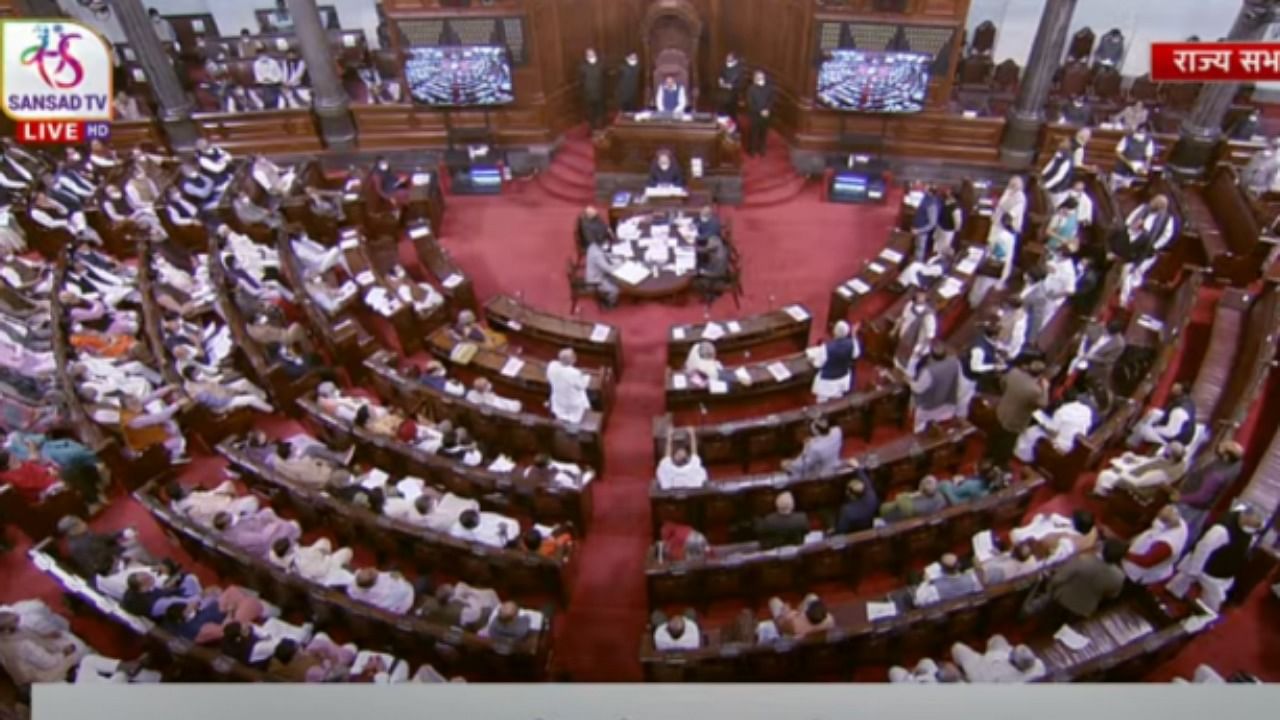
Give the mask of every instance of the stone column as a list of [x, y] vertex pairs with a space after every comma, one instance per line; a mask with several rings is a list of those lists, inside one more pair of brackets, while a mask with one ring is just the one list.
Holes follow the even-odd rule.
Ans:
[[[1178, 139], [1168, 162], [1169, 169], [1180, 179], [1193, 179], [1204, 175], [1215, 148], [1223, 137], [1221, 126], [1239, 86], [1239, 82], [1216, 82], [1204, 84], [1190, 113], [1182, 120]], [[1226, 40], [1245, 42], [1261, 40], [1265, 38], [1268, 27], [1280, 17], [1280, 3], [1275, 0], [1244, 0]]]
[[1001, 159], [1008, 166], [1025, 167], [1031, 163], [1037, 148], [1039, 132], [1044, 122], [1044, 106], [1056, 71], [1064, 54], [1070, 22], [1076, 5], [1076, 0], [1046, 0], [1029, 58], [1025, 67], [1015, 103], [1008, 116], [1001, 143]]
[[315, 0], [286, 0], [287, 5], [311, 83], [313, 110], [318, 120], [322, 136], [329, 149], [349, 150], [354, 148], [356, 135], [355, 125], [349, 107], [349, 99], [337, 70], [335, 58]]
[[158, 107], [158, 118], [171, 147], [176, 151], [190, 151], [200, 135], [192, 116], [193, 105], [179, 79], [173, 62], [156, 35], [146, 9], [139, 0], [109, 0], [121, 27], [146, 74]]

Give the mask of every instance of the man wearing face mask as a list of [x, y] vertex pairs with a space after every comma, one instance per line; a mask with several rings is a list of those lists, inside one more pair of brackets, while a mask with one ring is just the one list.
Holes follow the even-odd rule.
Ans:
[[681, 114], [688, 111], [688, 101], [686, 89], [678, 83], [677, 78], [673, 75], [667, 75], [657, 92], [654, 101], [657, 112], [669, 114]]
[[745, 78], [745, 70], [735, 53], [729, 52], [726, 57], [725, 63], [718, 77], [718, 96], [717, 111], [718, 115], [725, 117], [736, 118], [741, 91]]
[[640, 109], [639, 97], [640, 93], [640, 75], [639, 58], [637, 53], [631, 52], [626, 57], [618, 72], [616, 90], [616, 101], [621, 112], [634, 113]]
[[603, 67], [594, 48], [589, 48], [585, 51], [584, 59], [579, 68], [579, 80], [583, 100], [589, 124], [592, 130], [597, 130], [603, 128], [605, 116], [604, 83], [604, 74]]
[[1136, 179], [1146, 177], [1150, 169], [1155, 154], [1155, 143], [1151, 137], [1149, 124], [1143, 123], [1133, 132], [1123, 137], [1116, 147], [1117, 161], [1113, 170], [1111, 183], [1113, 192], [1121, 188], [1129, 187]]
[[757, 154], [761, 156], [765, 155], [768, 130], [772, 118], [771, 109], [773, 102], [773, 87], [767, 83], [765, 72], [757, 70], [754, 74], [752, 84], [747, 93], [747, 102], [751, 123], [747, 151], [749, 155]]
[[404, 183], [404, 179], [391, 171], [388, 160], [384, 157], [378, 157], [369, 181], [373, 194], [378, 201], [380, 209], [395, 209], [398, 205], [396, 194]]
[[1280, 153], [1277, 148], [1280, 144], [1280, 140], [1274, 139], [1269, 142], [1267, 146], [1253, 155], [1241, 174], [1241, 182], [1250, 191], [1259, 195], [1268, 191], [1277, 184], [1277, 179], [1280, 174]]
[[685, 182], [681, 167], [675, 162], [669, 151], [660, 151], [650, 169], [649, 187], [659, 187], [666, 186], [685, 187]]
[[1261, 512], [1249, 504], [1235, 509], [1207, 531], [1194, 548], [1178, 565], [1176, 574], [1166, 587], [1175, 596], [1185, 599], [1197, 584], [1201, 589], [1199, 600], [1216, 613], [1233, 587], [1236, 576], [1246, 565], [1251, 547], [1264, 522]]
[[1150, 527], [1131, 541], [1129, 551], [1121, 566], [1130, 580], [1138, 584], [1151, 585], [1165, 581], [1172, 576], [1175, 564], [1185, 549], [1188, 539], [1187, 526], [1173, 504], [1162, 507]]

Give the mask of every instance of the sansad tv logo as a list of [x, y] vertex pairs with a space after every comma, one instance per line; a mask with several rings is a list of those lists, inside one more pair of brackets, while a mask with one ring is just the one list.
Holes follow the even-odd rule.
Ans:
[[107, 139], [110, 130], [113, 64], [109, 46], [95, 31], [71, 20], [3, 20], [0, 35], [0, 56], [3, 66], [0, 76], [0, 94], [4, 113], [17, 122], [17, 139], [27, 143], [83, 143], [93, 139]]

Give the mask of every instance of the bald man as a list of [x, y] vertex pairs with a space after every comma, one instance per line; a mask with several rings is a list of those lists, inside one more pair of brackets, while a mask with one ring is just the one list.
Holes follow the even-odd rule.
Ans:
[[551, 361], [547, 367], [547, 379], [551, 387], [550, 404], [553, 416], [558, 420], [574, 424], [580, 423], [591, 407], [587, 391], [590, 385], [590, 376], [576, 367], [576, 355], [572, 349], [565, 348], [560, 351], [556, 360]]
[[809, 520], [805, 514], [796, 512], [794, 497], [788, 492], [782, 492], [775, 499], [775, 511], [756, 521], [755, 526], [755, 533], [762, 548], [767, 549], [802, 544], [810, 528]]
[[832, 337], [822, 347], [820, 355], [821, 365], [814, 379], [811, 389], [817, 402], [824, 402], [844, 396], [852, 390], [855, 384], [855, 362], [862, 352], [853, 327], [846, 321], [842, 320], [835, 323], [832, 329]]

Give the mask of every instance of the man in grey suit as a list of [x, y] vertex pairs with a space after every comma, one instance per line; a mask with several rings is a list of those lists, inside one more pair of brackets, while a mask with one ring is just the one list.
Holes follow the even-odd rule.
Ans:
[[254, 203], [247, 192], [240, 192], [233, 201], [233, 211], [238, 221], [247, 228], [258, 225], [264, 225], [273, 229], [281, 226], [281, 221], [276, 215]]
[[1104, 333], [1097, 325], [1092, 325], [1082, 338], [1076, 357], [1073, 363], [1073, 369], [1083, 374], [1095, 387], [1111, 389], [1111, 380], [1114, 368], [1126, 349], [1125, 333], [1126, 324], [1122, 319], [1114, 318], [1106, 325]]
[[1093, 615], [1104, 601], [1118, 597], [1124, 587], [1125, 576], [1121, 563], [1128, 553], [1128, 542], [1111, 539], [1104, 542], [1101, 556], [1092, 552], [1078, 554], [1055, 572], [1048, 582], [1048, 593], [1054, 607], [1068, 621], [1085, 619]]
[[1024, 355], [1025, 360], [1007, 372], [1002, 379], [1003, 391], [996, 408], [997, 423], [988, 441], [987, 457], [998, 466], [1006, 466], [1012, 456], [1017, 438], [1030, 424], [1035, 411], [1047, 407], [1049, 400], [1049, 380], [1043, 377], [1045, 367], [1044, 358]]
[[[960, 572], [959, 558], [954, 553], [945, 553], [938, 562], [942, 573], [917, 590], [917, 598], [931, 602], [942, 602], [976, 592], [981, 589], [973, 574]], [[936, 595], [936, 599], [928, 597], [928, 592], [927, 588], [931, 588]], [[926, 601], [919, 604], [928, 604]]]
[[798, 478], [820, 476], [837, 468], [842, 465], [841, 453], [843, 442], [842, 430], [838, 425], [833, 426], [824, 418], [816, 418], [809, 424], [810, 437], [806, 442], [800, 455], [796, 458], [784, 461], [782, 465], [784, 471], [793, 478]]
[[763, 549], [771, 549], [784, 546], [801, 544], [809, 531], [809, 520], [805, 514], [795, 512], [795, 504], [793, 496], [788, 492], [782, 492], [775, 498], [775, 511], [756, 521], [754, 528], [757, 539]]
[[616, 306], [620, 290], [612, 280], [612, 272], [616, 266], [608, 257], [601, 242], [597, 241], [590, 244], [587, 249], [585, 260], [584, 280], [594, 287], [603, 305], [609, 308]]

